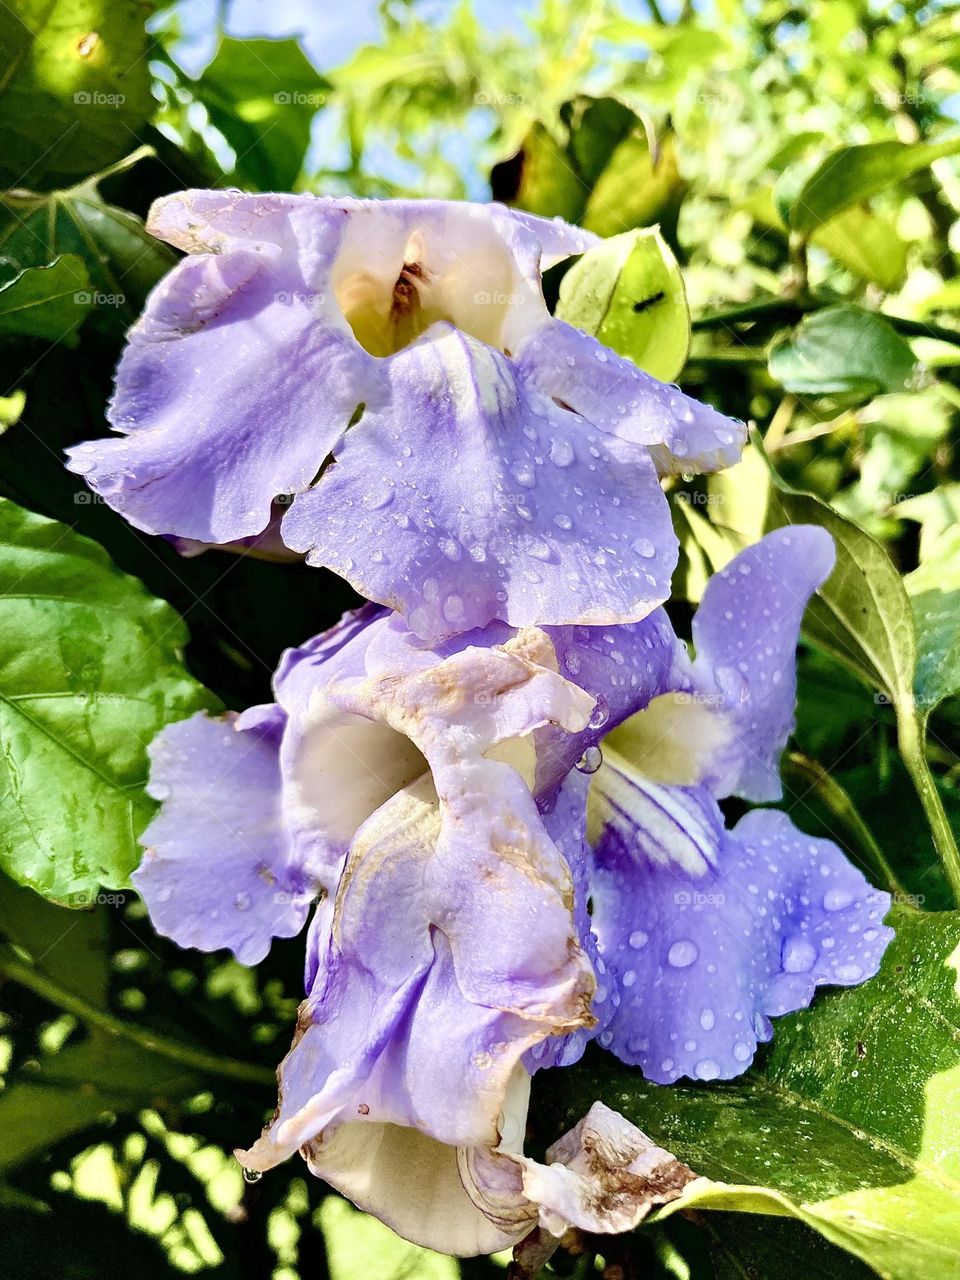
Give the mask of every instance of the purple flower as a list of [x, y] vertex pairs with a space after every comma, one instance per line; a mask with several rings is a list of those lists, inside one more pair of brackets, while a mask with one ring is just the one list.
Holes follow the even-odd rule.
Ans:
[[684, 1076], [705, 1080], [736, 1077], [751, 1063], [758, 1043], [772, 1037], [771, 1018], [809, 1005], [818, 984], [853, 985], [874, 974], [893, 932], [881, 923], [890, 905], [889, 895], [875, 890], [830, 840], [807, 837], [782, 813], [763, 808], [749, 813], [729, 830], [717, 801], [730, 795], [764, 802], [781, 796], [778, 761], [794, 721], [796, 641], [804, 606], [834, 565], [831, 539], [822, 529], [801, 526], [777, 531], [740, 555], [709, 583], [692, 627], [696, 659], [677, 668], [681, 681], [612, 733], [603, 744], [604, 763], [591, 788], [591, 834], [595, 849], [592, 924], [600, 957], [594, 1011], [601, 1023], [600, 1042], [655, 1081], [666, 1084]]
[[[891, 932], [881, 923], [890, 898], [873, 890], [833, 843], [804, 836], [783, 814], [761, 808], [728, 830], [717, 801], [730, 794], [765, 801], [779, 795], [778, 761], [794, 717], [796, 638], [806, 601], [833, 566], [830, 539], [816, 528], [797, 527], [771, 534], [712, 579], [693, 623], [693, 659], [661, 611], [623, 627], [510, 628], [498, 622], [429, 648], [395, 615], [370, 605], [283, 659], [275, 680], [276, 702], [223, 723], [199, 716], [163, 731], [154, 747], [151, 790], [164, 804], [144, 839], [151, 849], [134, 878], [157, 928], [187, 946], [229, 947], [247, 963], [261, 958], [273, 937], [296, 933], [318, 897], [307, 940], [306, 987], [293, 1046], [280, 1068], [280, 1108], [261, 1138], [239, 1156], [249, 1168], [267, 1169], [301, 1149], [313, 1171], [412, 1240], [455, 1253], [491, 1252], [539, 1227], [557, 1235], [570, 1223], [592, 1230], [621, 1230], [643, 1211], [638, 1199], [591, 1217], [600, 1173], [569, 1147], [554, 1171], [521, 1154], [529, 1077], [537, 1068], [574, 1062], [592, 1036], [654, 1080], [731, 1078], [745, 1070], [776, 1015], [808, 1005], [818, 983], [855, 983], [875, 972]], [[601, 1110], [602, 1149], [641, 1158], [629, 1125]]]
[[595, 243], [587, 232], [492, 205], [339, 199], [192, 191], [158, 201], [149, 221], [153, 233], [189, 253], [154, 292], [121, 360], [110, 418], [120, 437], [81, 444], [70, 451], [69, 466], [140, 529], [196, 544], [224, 545], [258, 538], [269, 527], [273, 501], [294, 494], [279, 528], [286, 547], [342, 574], [364, 595], [400, 611], [416, 634], [431, 641], [501, 619], [513, 626], [568, 623], [611, 624], [640, 620], [667, 596], [677, 548], [657, 473], [711, 469], [736, 461], [743, 443], [743, 427], [648, 376], [592, 338], [549, 316], [541, 294], [540, 270]]

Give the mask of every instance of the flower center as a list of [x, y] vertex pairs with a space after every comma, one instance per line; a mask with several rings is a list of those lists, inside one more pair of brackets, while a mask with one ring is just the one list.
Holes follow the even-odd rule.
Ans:
[[504, 350], [504, 324], [511, 307], [525, 300], [527, 291], [517, 276], [510, 252], [494, 231], [476, 219], [467, 219], [469, 226], [415, 231], [384, 245], [373, 249], [364, 240], [345, 246], [335, 269], [333, 283], [339, 305], [358, 342], [372, 355], [386, 358], [411, 344], [437, 322], [445, 322], [496, 349]]

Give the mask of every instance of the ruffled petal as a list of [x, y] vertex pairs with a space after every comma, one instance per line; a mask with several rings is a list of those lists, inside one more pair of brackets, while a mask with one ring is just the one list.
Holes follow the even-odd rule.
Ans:
[[660, 475], [714, 471], [738, 461], [746, 439], [745, 426], [650, 376], [630, 361], [609, 350], [591, 336], [557, 319], [541, 327], [519, 352], [517, 361], [521, 376], [547, 396], [566, 405], [602, 431], [651, 449]]
[[[818, 984], [853, 985], [875, 974], [893, 931], [881, 924], [890, 903], [889, 895], [874, 889], [831, 841], [805, 836], [783, 813], [759, 809], [745, 816], [733, 831], [720, 837], [715, 854], [698, 876], [673, 861], [659, 866], [610, 826], [605, 829], [597, 848], [593, 921], [603, 959], [620, 995], [618, 1009], [600, 1040], [627, 1063], [639, 1065], [650, 1080], [668, 1084], [683, 1076], [704, 1080], [735, 1078], [751, 1063], [758, 1043], [772, 1038], [771, 1018], [809, 1005]], [[702, 789], [702, 805], [713, 803]]]
[[500, 619], [516, 626], [578, 622], [597, 624], [636, 621], [667, 597], [677, 549], [666, 503], [647, 452], [598, 430], [541, 396], [531, 400], [502, 355], [450, 328], [436, 331], [390, 361], [392, 394], [388, 407], [369, 410], [335, 450], [335, 461], [313, 489], [297, 498], [281, 525], [285, 543], [348, 578], [359, 591], [398, 610], [415, 633], [429, 642]]
[[814, 526], [792, 526], [772, 532], [737, 556], [709, 581], [692, 626], [696, 658], [690, 663], [681, 644], [676, 646], [673, 667], [661, 690], [607, 738], [604, 750], [617, 755], [620, 769], [659, 783], [707, 786], [718, 799], [734, 794], [758, 802], [780, 798], [779, 759], [793, 727], [796, 692], [796, 648], [803, 614], [812, 593], [827, 579], [835, 560], [830, 534]]
[[[299, 794], [299, 820], [330, 824], [322, 809], [331, 794], [324, 753], [343, 757], [343, 731], [363, 724], [417, 750], [402, 768], [421, 770], [411, 782], [384, 755], [380, 781], [390, 798], [363, 796], [363, 804], [378, 801], [351, 841], [326, 922], [310, 935], [320, 954], [313, 991], [301, 1011], [297, 1041], [281, 1068], [281, 1105], [273, 1125], [242, 1159], [252, 1168], [268, 1168], [310, 1140], [328, 1138], [346, 1122], [410, 1126], [452, 1145], [496, 1145], [500, 1110], [513, 1073], [524, 1053], [540, 1040], [591, 1024], [592, 969], [578, 942], [570, 868], [544, 828], [530, 789], [536, 770], [531, 732], [549, 722], [578, 732], [588, 719], [594, 700], [557, 673], [554, 647], [546, 634], [532, 629], [489, 649], [471, 646], [424, 667], [429, 655], [407, 648], [408, 669], [379, 674], [383, 650], [395, 652], [396, 631], [379, 618], [314, 671], [315, 688], [289, 701], [289, 685], [310, 668], [309, 658], [288, 666], [278, 690], [299, 720], [286, 733], [285, 782], [299, 752], [306, 763]], [[316, 730], [333, 725], [337, 732], [325, 743]], [[340, 674], [324, 684], [327, 666]], [[350, 654], [360, 645], [362, 665]]]
[[717, 754], [704, 778], [718, 796], [734, 794], [759, 802], [780, 798], [779, 759], [793, 726], [796, 697], [796, 650], [803, 614], [812, 594], [829, 577], [836, 559], [832, 539], [825, 530], [814, 526], [791, 526], [769, 533], [710, 579], [693, 621], [692, 633], [696, 654], [693, 670], [694, 686], [707, 693], [711, 706], [721, 701], [734, 727], [731, 744]]
[[[381, 381], [376, 362], [359, 346], [340, 312], [329, 278], [340, 245], [343, 217], [312, 218], [309, 247], [297, 246], [292, 217], [276, 214], [274, 197], [219, 197], [221, 205], [253, 223], [261, 206], [266, 214], [256, 230], [263, 236], [271, 232], [280, 243], [231, 238], [214, 253], [205, 239], [203, 252], [180, 262], [154, 290], [121, 358], [109, 418], [120, 437], [88, 442], [68, 450], [68, 466], [139, 529], [217, 545], [259, 535], [269, 526], [273, 499], [308, 487], [361, 402], [374, 401]], [[190, 214], [190, 200], [177, 197], [164, 208]]]
[[242, 963], [253, 965], [265, 957], [273, 937], [291, 937], [301, 930], [318, 886], [293, 857], [281, 812], [278, 743], [283, 724], [282, 712], [272, 706], [214, 721], [202, 714], [166, 727], [152, 743], [149, 793], [164, 805], [142, 837], [147, 851], [132, 880], [147, 906], [154, 929], [183, 946], [209, 951], [228, 947]]

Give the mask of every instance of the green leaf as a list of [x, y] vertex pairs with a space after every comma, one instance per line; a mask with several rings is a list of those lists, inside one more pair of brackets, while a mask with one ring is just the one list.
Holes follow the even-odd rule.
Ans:
[[901, 288], [906, 279], [908, 247], [892, 224], [859, 206], [851, 206], [814, 231], [812, 242], [829, 253], [848, 269], [863, 279], [874, 283], [889, 293]]
[[150, 119], [157, 104], [152, 95], [144, 7], [135, 0], [20, 0], [0, 7], [0, 153], [0, 184], [9, 187], [51, 187], [99, 169], [131, 150], [137, 131]]
[[[31, 890], [17, 885], [0, 871], [0, 929], [7, 939], [29, 955], [34, 965], [69, 991], [101, 1007], [106, 1005], [109, 980], [108, 907], [105, 901], [98, 908], [68, 913], [58, 906], [46, 901]], [[108, 895], [123, 900], [122, 895]]]
[[550, 1133], [559, 1132], [598, 1097], [618, 1109], [656, 1141], [714, 1181], [696, 1181], [669, 1211], [719, 1209], [795, 1217], [876, 1269], [886, 1280], [953, 1280], [960, 1266], [960, 995], [957, 988], [960, 913], [925, 915], [898, 907], [890, 918], [897, 932], [877, 977], [860, 987], [818, 998], [812, 1009], [777, 1020], [773, 1045], [742, 1081], [716, 1085], [656, 1086], [609, 1058], [538, 1078], [540, 1115], [549, 1117]]
[[121, 888], [141, 857], [137, 839], [154, 806], [144, 792], [147, 745], [162, 725], [211, 704], [212, 698], [185, 671], [180, 654], [187, 637], [183, 622], [166, 603], [149, 597], [140, 583], [120, 573], [97, 545], [73, 534], [68, 527], [25, 511], [5, 499], [0, 504], [0, 722], [5, 784], [0, 805], [0, 864], [13, 879], [61, 902], [83, 906], [101, 883]]
[[651, 154], [647, 133], [638, 127], [614, 151], [607, 166], [595, 184], [586, 205], [582, 219], [583, 226], [603, 236], [610, 236], [634, 227], [660, 223], [669, 236], [675, 232], [680, 208], [688, 186], [679, 171], [673, 134], [668, 134], [659, 140], [656, 154]]
[[925, 144], [910, 144], [892, 140], [838, 148], [828, 155], [801, 187], [790, 207], [789, 226], [797, 232], [808, 233], [848, 207], [862, 201], [926, 168], [939, 158], [960, 152], [960, 136], [939, 143]]
[[[98, 191], [99, 174], [76, 186], [47, 193], [9, 192], [0, 196], [0, 255], [14, 261], [20, 268], [42, 267], [58, 255], [71, 255], [82, 259], [89, 277], [88, 288], [92, 313], [88, 324], [118, 338], [139, 314], [148, 291], [177, 260], [173, 251], [153, 238], [134, 214], [105, 202]], [[123, 167], [130, 167], [144, 152], [131, 155]]]
[[203, 1077], [185, 1067], [118, 1039], [95, 1037], [66, 1047], [42, 1060], [37, 1068], [8, 1080], [0, 1098], [0, 1168], [11, 1168], [35, 1157], [68, 1135], [91, 1129], [114, 1115], [132, 1112], [163, 1099], [182, 1098], [203, 1088]]
[[942, 534], [956, 523], [960, 523], [960, 482], [941, 485], [929, 492], [905, 499], [891, 508], [891, 515], [917, 522], [921, 525], [919, 555], [921, 562], [930, 556], [939, 542]]
[[917, 662], [917, 642], [912, 610], [903, 581], [883, 547], [865, 531], [814, 496], [793, 491], [771, 467], [771, 474], [777, 491], [768, 508], [768, 520], [772, 528], [785, 523], [815, 523], [828, 530], [834, 538], [837, 560], [833, 573], [812, 599], [804, 619], [805, 633], [892, 702], [897, 718], [899, 748], [930, 823], [933, 839], [956, 900], [960, 903], [960, 854], [925, 754], [926, 719], [931, 707], [914, 699], [914, 681]]
[[251, 39], [245, 40], [223, 37], [215, 58], [193, 87], [195, 95], [206, 107], [212, 123], [219, 129], [236, 153], [234, 176], [260, 190], [289, 190], [295, 185], [309, 141], [312, 119], [331, 86], [312, 66], [296, 40]]
[[606, 237], [659, 222], [668, 236], [672, 236], [687, 185], [678, 172], [672, 133], [660, 138], [656, 155], [651, 154], [647, 131], [639, 116], [616, 99], [580, 96], [562, 105], [559, 130], [537, 121], [528, 131], [518, 155], [494, 168], [492, 182], [494, 197], [543, 216], [561, 216]]
[[871, 1280], [877, 1273], [824, 1239], [802, 1222], [785, 1218], [752, 1214], [715, 1211], [697, 1215], [697, 1224], [706, 1235], [714, 1280]]
[[682, 277], [675, 258], [655, 227], [619, 234], [588, 251], [568, 271], [561, 282], [557, 316], [598, 338], [602, 343], [626, 357], [661, 381], [672, 382], [683, 369], [690, 343], [690, 321]]
[[14, 334], [74, 345], [77, 339], [76, 332], [93, 303], [89, 277], [83, 260], [74, 255], [67, 254], [53, 260], [48, 266], [28, 267], [0, 287], [0, 334]]
[[18, 422], [26, 405], [26, 394], [21, 388], [5, 396], [0, 396], [0, 434]]
[[881, 316], [851, 304], [844, 304], [819, 310], [806, 317], [793, 333], [780, 338], [770, 350], [769, 373], [789, 391], [799, 394], [842, 395], [863, 401], [878, 393], [900, 391], [916, 376], [917, 363], [910, 347]]
[[922, 564], [903, 580], [912, 605], [918, 646], [915, 688], [918, 705], [928, 712], [945, 698], [960, 692], [960, 528], [954, 527], [943, 534]]

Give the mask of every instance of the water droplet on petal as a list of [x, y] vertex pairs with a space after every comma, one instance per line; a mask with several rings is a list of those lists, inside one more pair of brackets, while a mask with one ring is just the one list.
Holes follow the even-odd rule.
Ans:
[[852, 894], [847, 890], [836, 888], [827, 891], [823, 899], [823, 906], [828, 911], [835, 911], [842, 910], [850, 905], [853, 899]]
[[254, 1184], [260, 1181], [263, 1175], [262, 1171], [245, 1168], [243, 1168], [242, 1174], [244, 1182], [250, 1184]]
[[699, 955], [698, 946], [691, 940], [685, 939], [674, 943], [670, 948], [668, 954], [668, 962], [672, 967], [681, 968], [689, 967], [696, 961]]
[[807, 972], [813, 967], [817, 953], [815, 948], [807, 939], [794, 936], [784, 940], [781, 959], [783, 970], [788, 973], [802, 973]]
[[577, 770], [584, 774], [590, 775], [596, 773], [603, 761], [602, 752], [599, 746], [591, 746], [586, 749], [576, 765]]

